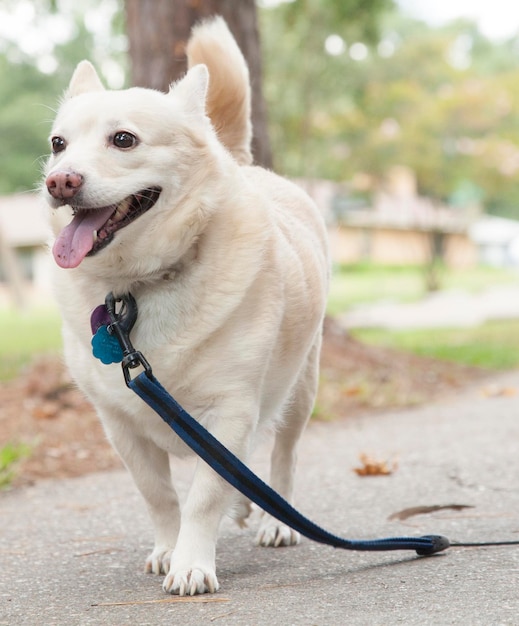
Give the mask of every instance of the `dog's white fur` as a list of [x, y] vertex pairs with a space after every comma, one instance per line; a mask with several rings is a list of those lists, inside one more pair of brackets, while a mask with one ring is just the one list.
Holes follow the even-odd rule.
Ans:
[[[258, 433], [267, 425], [277, 428], [271, 462], [271, 485], [288, 500], [292, 498], [296, 444], [312, 410], [317, 386], [319, 357], [328, 278], [328, 256], [324, 224], [318, 209], [300, 188], [266, 170], [251, 166], [250, 91], [246, 63], [221, 17], [197, 26], [188, 45], [189, 72], [165, 94], [140, 88], [107, 92], [90, 63], [82, 62], [75, 71], [51, 132], [66, 139], [66, 149], [50, 157], [46, 170], [47, 176], [58, 170], [76, 171], [83, 176], [82, 205], [101, 208], [149, 186], [161, 185], [162, 192], [156, 206], [117, 233], [110, 245], [72, 269], [56, 268], [56, 293], [62, 313], [66, 360], [78, 384], [95, 405], [108, 436], [128, 468], [147, 503], [155, 532], [155, 547], [146, 562], [147, 572], [165, 573], [164, 590], [182, 595], [216, 591], [215, 546], [219, 524], [230, 503], [233, 490], [200, 460], [182, 514], [171, 482], [168, 454], [183, 455], [188, 450], [165, 423], [126, 388], [119, 364], [105, 366], [91, 356], [89, 316], [110, 290], [119, 295], [130, 291], [138, 301], [139, 315], [131, 340], [150, 362], [157, 377], [176, 399], [226, 446], [246, 462]], [[290, 545], [300, 540], [296, 533], [265, 513], [257, 538], [259, 545]], [[50, 199], [56, 235], [72, 214], [65, 200]], [[117, 150], [108, 139], [121, 129], [137, 135], [140, 144], [130, 150]], [[242, 500], [236, 515], [242, 522], [249, 509]]]

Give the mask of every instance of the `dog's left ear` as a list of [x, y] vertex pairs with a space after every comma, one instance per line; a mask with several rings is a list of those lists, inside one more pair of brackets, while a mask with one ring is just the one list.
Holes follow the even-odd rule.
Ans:
[[65, 93], [65, 100], [84, 93], [99, 91], [104, 91], [105, 89], [93, 65], [88, 61], [83, 60], [79, 63], [73, 74], [69, 85]]
[[179, 81], [171, 85], [169, 93], [181, 99], [184, 107], [188, 112], [201, 116], [205, 116], [206, 102], [209, 80], [209, 73], [206, 65], [200, 64], [189, 69], [186, 75]]

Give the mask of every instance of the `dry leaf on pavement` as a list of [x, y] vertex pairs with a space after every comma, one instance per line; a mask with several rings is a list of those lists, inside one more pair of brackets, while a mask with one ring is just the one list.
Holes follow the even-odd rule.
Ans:
[[398, 465], [396, 461], [390, 462], [386, 460], [377, 460], [364, 453], [359, 456], [362, 466], [353, 469], [360, 476], [386, 476], [392, 474], [397, 469]]

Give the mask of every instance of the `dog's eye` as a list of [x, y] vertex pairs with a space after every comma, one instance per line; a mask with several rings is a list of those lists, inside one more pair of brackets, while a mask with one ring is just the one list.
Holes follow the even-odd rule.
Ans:
[[66, 144], [65, 139], [64, 141], [63, 137], [58, 136], [54, 136], [51, 140], [51, 145], [53, 154], [56, 154], [65, 150]]
[[123, 149], [128, 149], [134, 147], [138, 142], [137, 137], [131, 133], [125, 131], [121, 131], [116, 133], [113, 137], [113, 145], [118, 148]]

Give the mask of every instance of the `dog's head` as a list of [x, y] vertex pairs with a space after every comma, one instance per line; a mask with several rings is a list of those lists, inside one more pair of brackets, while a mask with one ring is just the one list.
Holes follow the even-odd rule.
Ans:
[[205, 114], [205, 103], [208, 81], [207, 69], [202, 64], [192, 68], [182, 80], [172, 86], [168, 94], [140, 88], [117, 91], [105, 90], [93, 66], [84, 60], [76, 69], [54, 123], [50, 138], [52, 153], [47, 164], [44, 191], [52, 208], [66, 215], [66, 226], [55, 226], [56, 240], [52, 250], [57, 264], [64, 268], [91, 265], [93, 271], [124, 263], [131, 265], [138, 274], [151, 273], [174, 261], [196, 236], [197, 224], [206, 218], [211, 209], [203, 199], [201, 190], [216, 172], [222, 149]]

